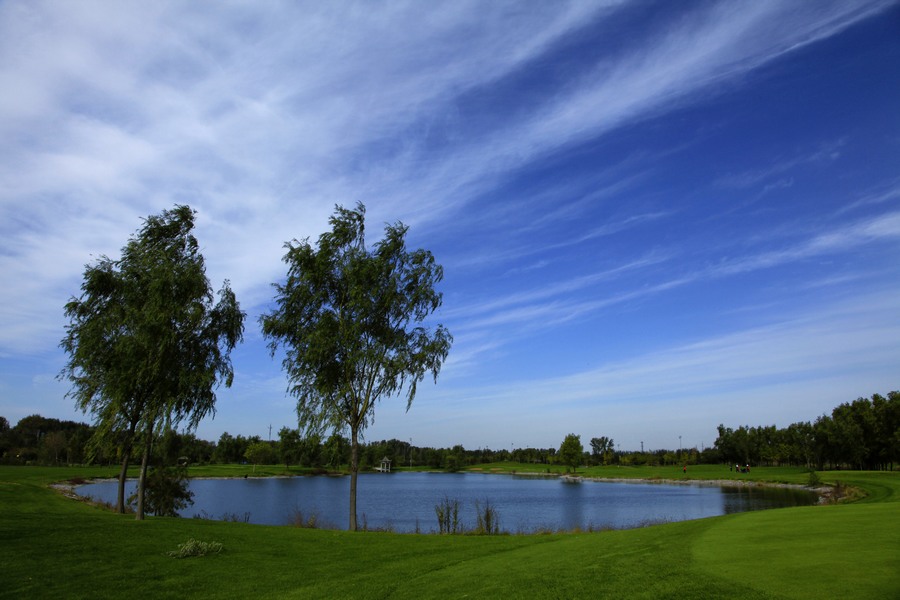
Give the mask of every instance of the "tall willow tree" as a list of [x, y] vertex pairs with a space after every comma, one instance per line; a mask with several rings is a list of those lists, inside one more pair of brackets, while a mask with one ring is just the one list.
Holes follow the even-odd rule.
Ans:
[[73, 383], [69, 393], [80, 410], [92, 413], [97, 428], [91, 443], [96, 448], [114, 446], [122, 457], [116, 510], [125, 512], [124, 483], [132, 451], [142, 449], [142, 465], [138, 488], [137, 519], [144, 517], [144, 487], [152, 443], [162, 428], [184, 424], [190, 430], [215, 409], [215, 390], [221, 382], [230, 387], [234, 376], [229, 353], [242, 338], [245, 316], [226, 280], [216, 299], [205, 273], [205, 263], [193, 234], [195, 212], [187, 206], [178, 206], [146, 219], [142, 228], [127, 242], [118, 261], [102, 256], [95, 264], [86, 266], [81, 297], [71, 299], [64, 308], [69, 322], [61, 345], [69, 358], [59, 377]]
[[378, 399], [405, 393], [408, 411], [415, 397], [417, 385], [430, 371], [435, 381], [452, 343], [452, 335], [441, 325], [429, 330], [422, 322], [442, 304], [442, 295], [434, 289], [444, 276], [429, 250], [408, 251], [404, 242], [408, 228], [401, 223], [385, 226], [384, 237], [369, 250], [365, 245], [364, 227], [365, 207], [359, 203], [354, 211], [339, 207], [329, 221], [332, 231], [320, 235], [316, 249], [306, 240], [286, 243], [287, 280], [276, 286], [276, 309], [259, 319], [273, 357], [280, 347], [284, 349], [283, 367], [289, 380], [289, 392], [297, 398], [299, 423], [308, 433], [317, 434], [329, 428], [336, 432], [349, 430], [351, 442], [351, 472], [349, 530], [357, 530], [356, 498], [359, 463], [359, 437], [373, 417]]

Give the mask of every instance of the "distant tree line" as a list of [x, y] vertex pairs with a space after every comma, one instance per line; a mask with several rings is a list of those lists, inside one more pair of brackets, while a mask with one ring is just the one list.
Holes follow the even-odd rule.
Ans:
[[[497, 462], [523, 463], [545, 468], [570, 465], [574, 462], [584, 465], [659, 466], [685, 464], [750, 464], [756, 466], [805, 466], [811, 468], [892, 469], [900, 456], [900, 393], [893, 391], [884, 396], [878, 394], [839, 405], [828, 415], [823, 415], [814, 422], [795, 423], [780, 429], [774, 426], [741, 426], [735, 429], [719, 425], [714, 448], [661, 449], [644, 452], [615, 450], [614, 439], [600, 436], [591, 439], [589, 450], [582, 453], [580, 462], [563, 456], [557, 448], [466, 449], [461, 445], [445, 448], [414, 446], [411, 442], [394, 439], [361, 443], [359, 460], [362, 470], [377, 467], [386, 456], [394, 467], [420, 467], [458, 471], [472, 466]], [[350, 440], [340, 435], [304, 437], [299, 429], [283, 427], [274, 440], [223, 433], [216, 443], [200, 439], [195, 434], [168, 429], [157, 438], [154, 461], [156, 465], [241, 463], [305, 468], [315, 470], [341, 470], [350, 462]], [[32, 415], [22, 419], [13, 427], [0, 415], [0, 463], [57, 465], [88, 463], [87, 444], [95, 429], [90, 425]], [[118, 446], [112, 445], [95, 453], [92, 462], [96, 464], [119, 464]]]
[[[259, 436], [232, 435], [225, 431], [216, 442], [200, 439], [193, 433], [168, 429], [155, 438], [153, 463], [157, 465], [248, 463], [330, 470], [337, 470], [347, 466], [350, 460], [350, 441], [343, 436], [333, 434], [327, 437], [303, 437], [298, 429], [283, 427], [275, 440], [266, 440]], [[96, 428], [87, 424], [32, 415], [22, 419], [12, 428], [5, 417], [0, 416], [0, 464], [64, 465], [69, 464], [120, 464], [119, 448], [113, 444], [93, 450], [92, 457], [88, 452], [88, 443]], [[542, 465], [556, 464], [556, 448], [526, 448], [495, 450], [484, 448], [467, 450], [461, 444], [449, 448], [417, 447], [406, 441], [391, 439], [360, 444], [360, 464], [363, 469], [378, 466], [383, 458], [388, 457], [394, 466], [423, 467], [455, 471], [477, 464], [509, 461]], [[134, 459], [142, 449], [133, 449]]]
[[[316, 436], [304, 437], [299, 429], [283, 427], [275, 439], [223, 433], [216, 442], [200, 439], [194, 433], [166, 430], [154, 441], [152, 465], [158, 466], [247, 463], [261, 465], [277, 465], [327, 471], [345, 469], [350, 460], [350, 440], [336, 433], [324, 438]], [[7, 419], [0, 417], [0, 463], [53, 465], [74, 464], [121, 464], [120, 449], [113, 444], [95, 449], [92, 459], [88, 455], [88, 441], [96, 429], [91, 425], [31, 415], [10, 429]], [[530, 464], [540, 469], [571, 464], [571, 457], [563, 458], [557, 448], [525, 448], [493, 449], [485, 447], [466, 449], [462, 444], [444, 448], [414, 446], [411, 442], [393, 439], [360, 443], [360, 465], [363, 470], [379, 466], [382, 458], [390, 458], [393, 467], [409, 467], [459, 471], [476, 465], [503, 462]], [[681, 463], [718, 462], [718, 455], [711, 448], [702, 453], [694, 449], [639, 452], [618, 452], [613, 449], [613, 440], [605, 437], [602, 447], [596, 444], [599, 438], [593, 438], [591, 452], [583, 452], [577, 465], [663, 465]], [[133, 458], [137, 458], [139, 450], [135, 449]]]
[[[85, 423], [48, 418], [36, 414], [21, 419], [13, 428], [5, 417], [0, 416], [0, 464], [68, 465], [79, 464], [116, 464], [120, 462], [119, 451], [114, 444], [97, 447], [90, 446], [91, 439], [97, 428]], [[180, 461], [195, 464], [210, 462], [216, 444], [197, 438], [193, 433], [178, 433], [171, 429], [158, 436], [155, 448], [157, 462], [174, 465]], [[135, 448], [134, 453], [138, 454], [139, 450]]]
[[0, 417], [0, 462], [7, 464], [23, 464], [27, 463], [52, 465], [82, 463], [85, 459], [85, 447], [94, 429], [87, 424], [32, 415], [22, 419], [12, 428], [5, 417]]
[[723, 463], [761, 465], [790, 465], [821, 469], [843, 468], [873, 470], [893, 470], [894, 463], [900, 461], [900, 393], [892, 391], [886, 397], [876, 394], [869, 398], [862, 398], [841, 404], [832, 410], [831, 415], [822, 415], [813, 422], [799, 422], [780, 429], [773, 425], [752, 427], [742, 426], [735, 429], [719, 425], [715, 446]]

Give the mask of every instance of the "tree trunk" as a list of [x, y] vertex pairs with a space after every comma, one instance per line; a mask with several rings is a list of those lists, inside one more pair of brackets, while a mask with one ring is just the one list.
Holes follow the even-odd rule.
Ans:
[[149, 434], [143, 450], [140, 473], [138, 482], [137, 497], [136, 520], [144, 520], [145, 514], [144, 504], [145, 494], [146, 475], [149, 461], [152, 442], [152, 435]]
[[356, 510], [357, 502], [357, 484], [359, 463], [358, 456], [359, 452], [358, 431], [358, 427], [351, 427], [351, 461], [350, 468], [351, 472], [350, 477], [349, 520], [349, 531], [357, 531], [357, 514]]
[[125, 485], [129, 463], [130, 453], [130, 449], [127, 449], [127, 451], [123, 451], [123, 457], [121, 469], [118, 482], [117, 499], [116, 512], [124, 515], [125, 509]]
[[117, 512], [125, 514], [125, 484], [127, 476], [127, 471], [130, 461], [130, 457], [134, 442], [134, 435], [137, 425], [137, 420], [132, 418], [129, 428], [128, 435], [122, 446], [123, 460], [122, 467], [120, 472], [117, 499]]
[[143, 520], [145, 516], [145, 493], [146, 477], [150, 459], [155, 431], [155, 416], [147, 429], [143, 452], [137, 492], [137, 499], [136, 520]]

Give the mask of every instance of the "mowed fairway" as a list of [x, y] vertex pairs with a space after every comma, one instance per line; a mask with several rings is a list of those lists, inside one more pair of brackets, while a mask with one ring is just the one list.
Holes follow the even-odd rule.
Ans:
[[[142, 522], [67, 498], [47, 486], [52, 480], [112, 475], [111, 469], [0, 467], [0, 598], [119, 598], [133, 596], [153, 598], [860, 598], [900, 598], [900, 478], [897, 473], [820, 473], [824, 482], [839, 481], [866, 489], [870, 496], [856, 503], [763, 511], [622, 531], [544, 535], [507, 535], [490, 537], [365, 533], [272, 527], [198, 520], [152, 518]], [[224, 544], [222, 554], [179, 560], [166, 555], [191, 537]], [[754, 478], [791, 481], [801, 477], [796, 470], [767, 469], [754, 472]], [[722, 468], [696, 468], [694, 477], [710, 478]], [[659, 477], [649, 469], [628, 469], [628, 476]], [[615, 476], [617, 471], [605, 469], [590, 475]]]

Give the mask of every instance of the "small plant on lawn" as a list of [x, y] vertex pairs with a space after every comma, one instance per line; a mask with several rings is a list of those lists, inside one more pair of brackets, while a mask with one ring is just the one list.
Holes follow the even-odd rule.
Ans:
[[217, 554], [221, 552], [223, 548], [222, 544], [218, 542], [204, 542], [191, 538], [184, 543], [179, 545], [177, 550], [168, 552], [168, 556], [175, 558], [185, 558], [203, 556], [209, 554]]
[[815, 470], [810, 470], [808, 475], [807, 486], [810, 487], [817, 487], [823, 484], [821, 479]]

